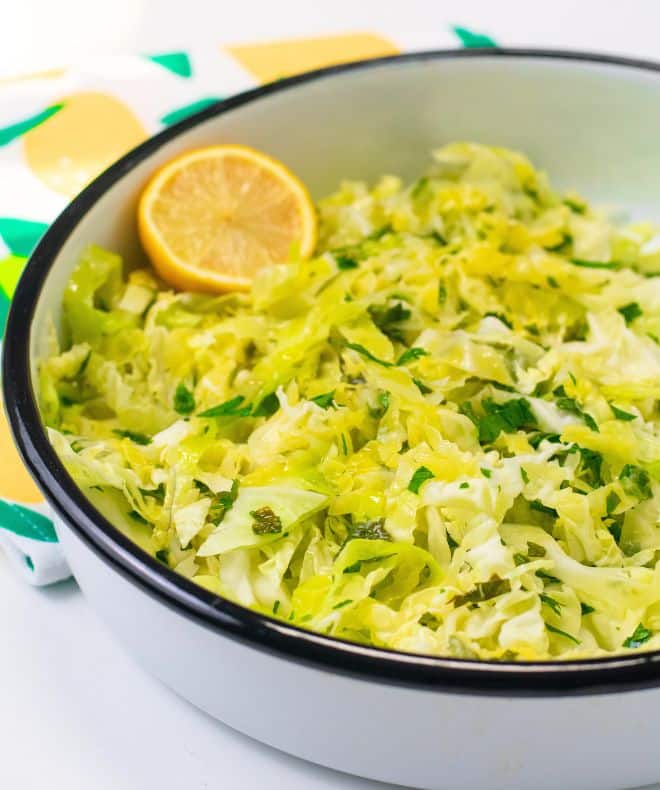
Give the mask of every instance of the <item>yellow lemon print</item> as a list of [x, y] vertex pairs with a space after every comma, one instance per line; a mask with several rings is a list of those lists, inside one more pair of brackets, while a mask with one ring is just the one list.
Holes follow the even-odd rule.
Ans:
[[81, 92], [64, 97], [57, 102], [64, 105], [61, 110], [39, 126], [25, 134], [23, 138], [24, 151], [29, 166], [38, 178], [52, 189], [67, 196], [74, 196], [91, 180], [128, 150], [143, 140], [148, 134], [132, 111], [115, 97], [106, 94], [93, 92]]
[[312, 38], [287, 40], [250, 45], [227, 47], [230, 54], [240, 62], [242, 66], [258, 80], [263, 83], [311, 70], [340, 63], [397, 54], [399, 51], [393, 43], [378, 35], [363, 33], [356, 33]]
[[0, 476], [0, 498], [5, 498], [14, 502], [25, 504], [31, 504], [43, 501], [43, 497], [27, 472], [14, 445], [9, 426], [7, 422], [1, 400], [0, 401], [0, 456], [3, 460], [3, 472]]

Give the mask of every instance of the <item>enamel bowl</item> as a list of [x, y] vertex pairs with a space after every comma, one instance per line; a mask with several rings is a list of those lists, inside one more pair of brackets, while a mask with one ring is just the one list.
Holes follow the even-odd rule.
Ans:
[[93, 242], [123, 254], [129, 260], [141, 259], [135, 220], [137, 197], [153, 169], [184, 150], [220, 142], [240, 142], [265, 150], [291, 167], [318, 197], [332, 190], [341, 178], [373, 179], [386, 171], [412, 179], [427, 165], [429, 150], [449, 141], [467, 139], [521, 150], [550, 173], [556, 186], [576, 189], [594, 201], [625, 206], [632, 215], [660, 217], [660, 65], [601, 56], [539, 51], [474, 50], [415, 54], [332, 68], [275, 83], [217, 104], [146, 141], [101, 175], [65, 210], [44, 237], [27, 266], [14, 299], [5, 337], [4, 396], [15, 438], [26, 463], [56, 514], [56, 527], [71, 568], [90, 603], [137, 661], [181, 696], [236, 729], [299, 757], [357, 775], [423, 788], [597, 788], [601, 790], [648, 784], [660, 778], [655, 746], [660, 728], [660, 653], [634, 653], [614, 658], [558, 663], [512, 664], [417, 656], [361, 646], [302, 631], [224, 600], [166, 569], [129, 540], [108, 503], [88, 500], [71, 480], [48, 443], [35, 403], [36, 370], [49, 318], [58, 319], [64, 285], [83, 248]]

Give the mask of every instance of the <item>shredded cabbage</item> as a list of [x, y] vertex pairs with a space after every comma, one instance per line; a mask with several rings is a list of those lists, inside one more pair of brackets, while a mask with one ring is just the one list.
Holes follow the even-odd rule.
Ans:
[[660, 227], [649, 224], [618, 226], [575, 194], [559, 195], [525, 157], [510, 151], [460, 142], [437, 151], [428, 173], [410, 186], [388, 175], [373, 187], [350, 181], [319, 203], [320, 238], [315, 257], [261, 270], [249, 294], [204, 295], [172, 292], [145, 268], [124, 273], [120, 257], [94, 247], [85, 252], [65, 292], [62, 338], [40, 368], [41, 406], [51, 441], [74, 479], [156, 558], [210, 590], [273, 617], [339, 638], [416, 653], [498, 660], [570, 659], [660, 647], [660, 443], [658, 402], [660, 398]]

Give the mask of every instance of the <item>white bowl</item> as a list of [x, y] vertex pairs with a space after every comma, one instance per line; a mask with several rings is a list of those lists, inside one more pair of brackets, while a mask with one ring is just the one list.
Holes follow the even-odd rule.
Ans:
[[134, 260], [140, 255], [135, 226], [135, 206], [140, 189], [157, 166], [183, 150], [218, 142], [241, 142], [266, 150], [296, 171], [318, 198], [347, 176], [370, 179], [389, 171], [412, 179], [426, 166], [429, 149], [460, 138], [520, 149], [551, 174], [558, 187], [574, 187], [592, 200], [626, 206], [634, 215], [660, 215], [660, 66], [614, 58], [536, 51], [477, 50], [418, 54], [328, 69], [261, 88], [212, 107], [144, 143], [99, 177], [59, 217], [33, 254], [16, 293], [6, 331], [4, 367], [5, 400], [16, 439], [26, 463], [57, 514], [57, 531], [79, 584], [93, 606], [137, 660], [172, 689], [212, 715], [259, 740], [309, 760], [362, 776], [424, 788], [613, 788], [650, 783], [660, 778], [654, 749], [660, 725], [660, 654], [632, 652], [617, 658], [558, 663], [512, 664], [416, 656], [355, 645], [307, 632], [240, 607], [199, 588], [146, 555], [121, 533], [116, 516], [100, 501], [106, 517], [75, 486], [48, 443], [38, 415], [35, 394], [36, 368], [49, 315], [58, 320], [63, 288], [83, 248], [92, 241]]

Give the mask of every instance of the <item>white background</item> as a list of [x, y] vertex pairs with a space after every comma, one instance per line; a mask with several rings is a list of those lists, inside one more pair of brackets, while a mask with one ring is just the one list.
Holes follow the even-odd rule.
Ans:
[[[89, 609], [73, 581], [45, 590], [34, 590], [15, 579], [0, 554], [0, 788], [11, 790], [202, 790], [212, 789], [365, 790], [384, 787], [311, 766], [255, 743], [205, 716], [161, 687], [126, 656]], [[624, 3], [555, 0], [548, 2], [501, 0], [450, 2], [373, 0], [293, 1], [113, 0], [4, 0], [0, 13], [0, 77], [75, 61], [100, 52], [156, 52], [222, 42], [236, 42], [337, 31], [374, 29], [396, 33], [398, 39], [432, 46], [445, 39], [448, 24], [459, 24], [490, 34], [502, 45], [531, 45], [600, 50], [660, 59], [660, 1], [628, 0]], [[233, 682], [219, 676], [218, 683]]]

